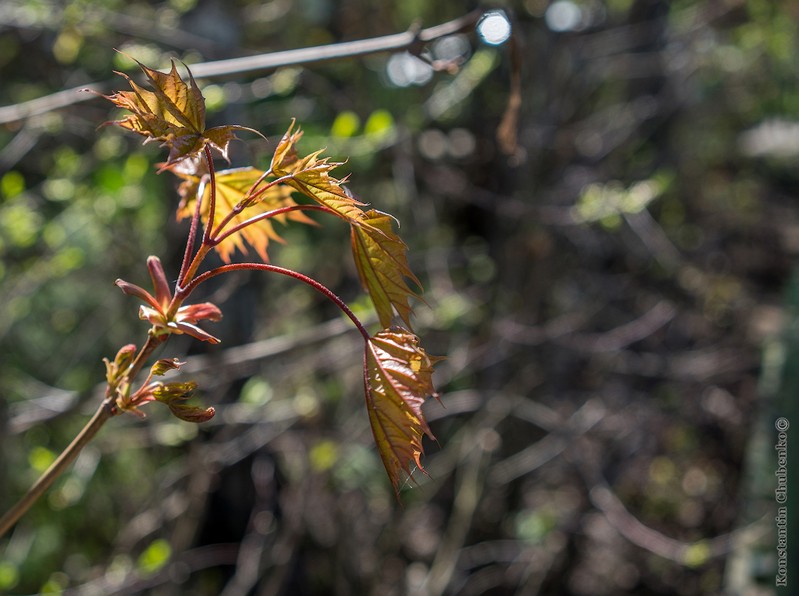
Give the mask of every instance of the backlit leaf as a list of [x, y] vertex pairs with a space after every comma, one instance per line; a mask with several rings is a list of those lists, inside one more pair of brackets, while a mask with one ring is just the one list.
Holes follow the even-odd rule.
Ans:
[[[254, 186], [262, 177], [265, 172], [251, 167], [221, 170], [216, 173], [216, 200], [215, 223], [219, 222], [225, 217], [240, 203], [249, 197]], [[270, 220], [266, 219], [244, 227], [241, 231], [226, 238], [215, 247], [224, 262], [230, 262], [232, 254], [238, 249], [246, 255], [248, 245], [252, 247], [264, 261], [268, 260], [267, 249], [270, 239], [282, 243], [283, 239], [277, 234]], [[201, 216], [203, 223], [207, 225], [209, 205], [210, 185], [203, 182], [203, 177], [196, 174], [186, 174], [178, 169], [174, 172], [185, 180], [180, 188], [182, 199], [178, 212], [179, 219], [192, 216], [198, 194], [202, 195], [202, 207]], [[283, 185], [276, 185], [258, 195], [259, 200], [250, 204], [244, 209], [233, 217], [228, 227], [232, 227], [262, 213], [278, 208], [296, 205], [291, 195], [291, 189]], [[312, 220], [298, 210], [272, 217], [284, 224], [288, 220], [304, 223], [313, 224]]]
[[173, 59], [170, 72], [165, 74], [137, 62], [152, 86], [152, 91], [140, 87], [126, 74], [119, 72], [130, 84], [132, 91], [120, 91], [105, 97], [119, 107], [130, 111], [131, 115], [112, 123], [146, 137], [146, 140], [158, 140], [169, 148], [169, 156], [164, 168], [170, 167], [182, 159], [199, 154], [207, 144], [216, 149], [227, 159], [228, 143], [235, 138], [234, 130], [252, 130], [238, 126], [224, 126], [205, 130], [205, 101], [189, 70], [187, 83], [181, 78]]
[[395, 326], [378, 333], [367, 342], [365, 356], [365, 386], [367, 407], [374, 437], [382, 460], [395, 491], [399, 491], [402, 473], [412, 476], [411, 464], [415, 464], [424, 473], [420, 458], [423, 453], [422, 440], [423, 433], [434, 439], [420, 408], [429, 395], [438, 397], [432, 383], [433, 363], [439, 359], [428, 356], [419, 344], [418, 337], [403, 328]]
[[381, 325], [386, 328], [391, 325], [394, 309], [410, 328], [410, 315], [412, 310], [409, 304], [409, 297], [418, 295], [406, 284], [406, 277], [419, 287], [420, 283], [409, 267], [407, 260], [407, 245], [392, 231], [392, 217], [375, 210], [369, 210], [365, 215], [364, 225], [351, 225], [351, 234], [353, 255], [362, 284], [369, 294], [377, 312]]
[[273, 155], [270, 170], [277, 176], [284, 176], [293, 173], [298, 159], [296, 145], [302, 136], [302, 131], [298, 129], [294, 131], [295, 120], [292, 119], [290, 126], [279, 142]]
[[303, 158], [298, 157], [296, 145], [302, 136], [301, 130], [294, 131], [294, 120], [280, 141], [275, 151], [271, 165], [272, 172], [278, 177], [285, 178], [285, 182], [296, 190], [326, 207], [330, 208], [335, 214], [351, 223], [359, 223], [365, 219], [365, 214], [361, 208], [365, 204], [353, 198], [343, 185], [346, 179], [337, 179], [330, 175], [330, 171], [343, 164], [339, 162], [330, 162], [328, 158], [320, 158], [321, 150], [312, 153]]

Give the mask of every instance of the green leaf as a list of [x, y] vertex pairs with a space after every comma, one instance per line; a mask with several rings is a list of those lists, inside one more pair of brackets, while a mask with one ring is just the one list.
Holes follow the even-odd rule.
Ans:
[[172, 554], [172, 550], [170, 545], [166, 540], [160, 539], [156, 539], [142, 552], [138, 559], [137, 566], [141, 573], [145, 575], [150, 575], [155, 573], [161, 569], [169, 560]]
[[392, 217], [375, 210], [370, 210], [365, 214], [364, 225], [352, 225], [351, 234], [353, 255], [362, 285], [369, 294], [377, 312], [382, 327], [390, 327], [394, 309], [409, 328], [412, 310], [409, 304], [409, 296], [420, 297], [406, 283], [406, 278], [421, 288], [420, 282], [409, 268], [407, 260], [407, 245], [392, 231]]
[[340, 138], [348, 138], [353, 136], [357, 133], [360, 126], [360, 120], [357, 114], [351, 111], [343, 111], [337, 115], [331, 127], [331, 135]]
[[182, 420], [195, 423], [206, 422], [215, 416], [215, 409], [211, 407], [206, 408], [188, 405], [182, 402], [191, 398], [196, 390], [197, 384], [193, 382], [174, 382], [170, 383], [161, 383], [155, 384], [151, 392], [154, 399], [163, 403], [168, 406], [173, 415]]
[[191, 381], [187, 382], [156, 383], [151, 393], [155, 399], [169, 405], [177, 401], [181, 401], [186, 400], [192, 397], [197, 388], [197, 383]]

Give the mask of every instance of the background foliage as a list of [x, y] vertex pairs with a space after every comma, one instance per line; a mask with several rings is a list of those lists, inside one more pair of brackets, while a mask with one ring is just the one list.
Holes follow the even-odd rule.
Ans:
[[[710, 2], [528, 0], [504, 3], [519, 37], [523, 96], [516, 149], [508, 156], [496, 141], [513, 74], [510, 45], [490, 46], [474, 34], [454, 37], [428, 48], [436, 60], [464, 59], [458, 72], [434, 72], [411, 57], [383, 55], [199, 81], [209, 106], [208, 124], [239, 123], [268, 133], [269, 142], [231, 145], [232, 162], [265, 159], [293, 116], [306, 130], [302, 148], [345, 158], [356, 196], [398, 216], [428, 303], [417, 305], [416, 327], [430, 353], [448, 356], [435, 373], [444, 407], [432, 401], [426, 411], [439, 444], [427, 444], [429, 477], [405, 491], [399, 508], [372, 445], [361, 398], [358, 336], [324, 299], [290, 280], [243, 274], [215, 286], [208, 295], [227, 315], [213, 330], [224, 342], [216, 348], [173, 339], [218, 417], [199, 428], [152, 410], [149, 420], [115, 419], [0, 547], [0, 591], [156, 594], [655, 594], [760, 593], [773, 584], [773, 416], [779, 407], [780, 333], [790, 320], [782, 296], [798, 250], [795, 159], [798, 151], [797, 4], [754, 0]], [[160, 255], [169, 274], [176, 275], [182, 248], [173, 180], [153, 173], [159, 151], [100, 123], [117, 116], [99, 99], [19, 120], [0, 109], [0, 447], [0, 508], [8, 508], [72, 437], [96, 405], [103, 358], [144, 335], [133, 304], [112, 285], [116, 277], [142, 284], [147, 254]], [[167, 66], [173, 55], [189, 64], [405, 31], [416, 22], [429, 26], [466, 14], [472, 3], [301, 0], [166, 2], [6, 0], [0, 5], [0, 105], [7, 106], [135, 70], [117, 48], [151, 66]], [[350, 301], [360, 295], [345, 228], [290, 226], [280, 230], [288, 244], [270, 247], [270, 259], [312, 275]]]

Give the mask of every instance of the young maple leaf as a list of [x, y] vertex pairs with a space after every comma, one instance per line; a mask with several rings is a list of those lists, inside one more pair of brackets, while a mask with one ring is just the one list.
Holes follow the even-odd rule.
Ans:
[[169, 157], [162, 169], [169, 168], [181, 160], [199, 154], [207, 144], [219, 151], [226, 160], [229, 141], [235, 139], [235, 130], [248, 130], [258, 133], [249, 128], [232, 125], [205, 129], [205, 101], [187, 66], [189, 80], [188, 85], [178, 74], [175, 61], [171, 61], [171, 71], [167, 74], [151, 69], [136, 61], [152, 86], [152, 91], [140, 87], [126, 73], [116, 72], [128, 81], [133, 91], [120, 91], [104, 97], [119, 107], [131, 111], [130, 115], [121, 120], [109, 122], [146, 137], [145, 142], [156, 139], [169, 148]]
[[394, 489], [398, 494], [402, 472], [412, 477], [411, 462], [426, 474], [419, 457], [423, 454], [422, 439], [423, 433], [435, 439], [420, 409], [427, 396], [439, 397], [432, 384], [432, 366], [440, 358], [430, 357], [421, 347], [417, 336], [403, 328], [394, 326], [378, 333], [367, 342], [365, 354], [365, 392], [370, 423], [378, 450]]
[[296, 171], [296, 165], [299, 160], [296, 147], [303, 134], [300, 129], [294, 130], [296, 120], [292, 119], [288, 129], [281, 139], [276, 148], [271, 162], [270, 169], [276, 176], [284, 176], [292, 174]]
[[297, 157], [296, 145], [302, 136], [301, 130], [293, 131], [295, 121], [293, 120], [276, 148], [270, 168], [275, 175], [284, 179], [285, 183], [301, 193], [330, 209], [338, 216], [356, 225], [365, 219], [365, 214], [361, 208], [365, 204], [353, 198], [343, 185], [347, 179], [337, 179], [330, 175], [330, 171], [343, 164], [339, 162], [330, 162], [328, 158], [319, 158], [322, 149], [302, 158]]
[[412, 309], [409, 304], [409, 296], [420, 297], [408, 285], [404, 279], [409, 279], [420, 288], [421, 284], [409, 267], [407, 260], [407, 246], [393, 231], [390, 216], [375, 210], [371, 210], [365, 213], [364, 225], [351, 225], [351, 235], [353, 255], [362, 285], [369, 294], [377, 312], [382, 327], [390, 327], [394, 309], [409, 328]]
[[[237, 205], [250, 198], [258, 182], [263, 180], [264, 172], [252, 167], [245, 167], [218, 171], [216, 175], [216, 198], [215, 223], [219, 222], [234, 210]], [[266, 219], [245, 227], [240, 232], [230, 235], [221, 242], [215, 248], [223, 261], [230, 263], [232, 254], [238, 249], [246, 254], [246, 245], [251, 246], [264, 261], [268, 261], [267, 248], [270, 241], [285, 242], [274, 229], [270, 221]], [[210, 185], [203, 182], [203, 177], [195, 173], [188, 173], [179, 167], [172, 171], [184, 180], [179, 189], [181, 201], [177, 214], [179, 220], [192, 215], [196, 200], [201, 196], [202, 204], [201, 218], [204, 224], [208, 226], [208, 218]], [[279, 208], [293, 206], [297, 204], [293, 199], [291, 188], [283, 185], [276, 185], [258, 194], [257, 201], [249, 201], [246, 207], [232, 218], [228, 225], [232, 227], [260, 214]], [[272, 217], [283, 224], [288, 220], [308, 224], [316, 223], [300, 211], [291, 211]]]
[[140, 319], [149, 321], [153, 326], [151, 332], [159, 335], [168, 334], [187, 334], [197, 339], [215, 344], [220, 343], [219, 339], [206, 332], [197, 326], [198, 322], [204, 320], [218, 321], [223, 317], [219, 308], [210, 302], [180, 306], [174, 314], [170, 312], [173, 296], [168, 284], [163, 267], [159, 258], [154, 256], [149, 256], [147, 263], [154, 289], [155, 295], [136, 285], [118, 278], [115, 283], [125, 294], [138, 297], [147, 305], [140, 305], [139, 314]]

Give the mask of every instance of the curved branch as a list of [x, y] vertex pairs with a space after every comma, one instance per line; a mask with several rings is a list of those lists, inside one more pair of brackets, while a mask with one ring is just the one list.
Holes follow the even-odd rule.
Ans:
[[[214, 78], [229, 75], [271, 70], [281, 67], [300, 65], [378, 53], [413, 49], [418, 44], [424, 44], [449, 35], [474, 29], [484, 11], [479, 9], [458, 18], [430, 28], [362, 40], [262, 54], [253, 56], [208, 62], [191, 65], [192, 74], [197, 78]], [[101, 94], [107, 92], [111, 84], [107, 83], [88, 83], [72, 89], [60, 91], [40, 98], [0, 108], [0, 124], [11, 123], [89, 100], [97, 96], [93, 93], [78, 93], [85, 89]]]
[[606, 482], [598, 481], [588, 490], [591, 503], [599, 509], [613, 528], [626, 539], [640, 548], [681, 565], [691, 564], [692, 558], [699, 554], [703, 560], [724, 556], [732, 550], [736, 537], [746, 533], [748, 528], [738, 528], [730, 532], [705, 539], [689, 542], [672, 538], [646, 525], [631, 513]]

